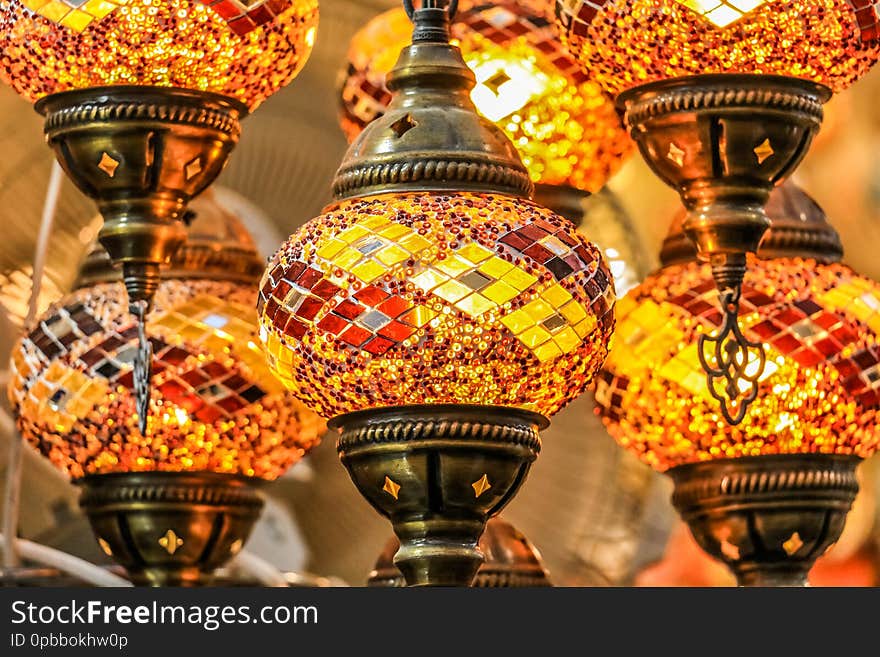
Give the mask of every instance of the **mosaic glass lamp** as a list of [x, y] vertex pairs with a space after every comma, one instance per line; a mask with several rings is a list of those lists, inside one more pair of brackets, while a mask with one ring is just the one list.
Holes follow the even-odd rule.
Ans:
[[715, 334], [701, 337], [700, 355], [708, 383], [729, 423], [742, 422], [758, 393], [758, 385], [745, 371], [756, 363], [759, 371], [768, 356], [759, 343], [747, 341], [736, 319], [748, 254], [755, 252], [769, 223], [764, 207], [772, 188], [798, 167], [822, 121], [822, 105], [833, 92], [844, 90], [876, 63], [879, 47], [880, 4], [875, 0], [763, 0], [555, 0], [559, 31], [572, 56], [616, 97], [642, 154], [657, 176], [678, 191], [689, 213], [682, 229], [696, 245], [699, 259], [711, 264], [726, 320]]
[[[105, 221], [98, 237], [114, 262], [121, 265], [132, 312], [143, 319], [159, 284], [161, 268], [186, 238], [185, 215], [187, 203], [212, 183], [223, 168], [240, 135], [240, 119], [296, 76], [310, 54], [317, 28], [317, 0], [55, 0], [1, 0], [0, 5], [0, 77], [44, 114], [46, 138], [71, 180], [96, 203]], [[145, 341], [136, 363], [142, 427], [144, 431], [148, 404], [149, 348]]]
[[744, 585], [802, 585], [815, 559], [838, 538], [857, 488], [855, 469], [859, 461], [873, 453], [880, 438], [875, 423], [880, 402], [880, 286], [839, 263], [842, 251], [838, 237], [815, 202], [789, 182], [772, 192], [767, 211], [772, 224], [756, 256], [751, 256], [741, 298], [741, 319], [744, 335], [768, 351], [764, 371], [748, 370], [760, 392], [739, 426], [728, 426], [707, 390], [698, 355], [699, 336], [716, 329], [723, 317], [714, 293], [710, 266], [696, 261], [693, 247], [676, 223], [661, 256], [664, 266], [619, 302], [615, 349], [598, 377], [595, 395], [601, 417], [615, 440], [658, 470], [667, 472], [675, 482], [673, 502], [704, 550], [726, 562]]
[[[479, 542], [480, 549], [485, 554], [485, 560], [478, 571], [472, 586], [480, 588], [502, 588], [545, 587], [552, 586], [549, 574], [543, 564], [539, 552], [526, 537], [508, 522], [500, 517], [496, 517], [489, 520]], [[394, 564], [394, 556], [399, 548], [399, 541], [393, 536], [388, 542], [376, 562], [375, 566], [368, 579], [367, 585], [373, 587], [405, 587], [405, 580], [399, 569]]]
[[[634, 149], [610, 97], [592, 80], [566, 52], [555, 33], [552, 17], [544, 0], [507, 0], [491, 3], [474, 0], [461, 0], [452, 28], [453, 40], [460, 48], [477, 81], [470, 95], [479, 112], [503, 130], [515, 145], [535, 185], [534, 200], [579, 225], [584, 217], [583, 199], [599, 191]], [[352, 40], [341, 88], [341, 124], [350, 142], [354, 140], [366, 124], [385, 112], [392, 95], [384, 82], [400, 49], [408, 43], [411, 26], [403, 9], [392, 9], [371, 20]]]
[[155, 355], [147, 434], [140, 432], [134, 396], [133, 361], [138, 350], [138, 327], [129, 314], [125, 289], [105, 250], [98, 247], [83, 264], [77, 289], [43, 314], [13, 350], [9, 394], [23, 438], [83, 489], [80, 501], [105, 552], [126, 567], [134, 582], [162, 585], [205, 583], [214, 569], [240, 550], [261, 510], [260, 482], [277, 478], [317, 443], [325, 424], [284, 389], [266, 367], [252, 310], [262, 263], [247, 232], [229, 213], [216, 214], [200, 199], [192, 204], [197, 213], [189, 228], [189, 239], [176, 253], [157, 290], [145, 327]]
[[449, 18], [444, 3], [426, 2], [416, 12], [405, 2], [416, 28], [387, 82], [394, 96], [385, 115], [370, 124], [350, 148], [334, 180], [335, 203], [293, 235], [270, 262], [262, 281], [258, 310], [269, 363], [274, 372], [302, 400], [340, 432], [338, 451], [360, 493], [391, 521], [401, 544], [394, 560], [410, 585], [470, 585], [483, 558], [477, 544], [486, 522], [516, 494], [540, 448], [538, 430], [547, 425], [547, 418], [584, 390], [605, 357], [613, 325], [614, 292], [609, 271], [598, 249], [575, 231], [573, 224], [527, 199], [533, 184], [515, 149], [501, 129], [477, 114], [469, 95], [476, 79], [450, 41]]

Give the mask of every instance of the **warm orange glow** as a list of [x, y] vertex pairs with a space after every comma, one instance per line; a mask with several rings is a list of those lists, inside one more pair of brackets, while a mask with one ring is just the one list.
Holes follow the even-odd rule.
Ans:
[[[609, 98], [585, 75], [558, 42], [553, 28], [544, 17], [544, 1], [529, 0], [504, 0], [492, 4], [468, 0], [462, 0], [453, 27], [453, 35], [478, 83], [470, 95], [479, 112], [499, 126], [515, 144], [534, 182], [555, 185], [567, 184], [591, 192], [598, 191], [632, 151], [632, 144]], [[342, 125], [350, 141], [354, 139], [365, 125], [383, 113], [391, 97], [384, 83], [402, 48], [409, 43], [412, 26], [403, 9], [390, 10], [372, 20], [353, 38], [349, 52], [349, 65], [342, 89]]]
[[638, 84], [678, 76], [707, 73], [756, 73], [785, 75], [814, 80], [840, 92], [864, 74], [878, 59], [880, 20], [880, 1], [870, 0], [556, 0], [556, 10], [560, 32], [570, 51], [605, 88], [613, 93]]
[[612, 278], [598, 249], [578, 234], [570, 223], [531, 202], [506, 196], [418, 194], [378, 196], [341, 202], [301, 228], [277, 253], [263, 278], [259, 304], [261, 333], [272, 370], [299, 398], [324, 417], [374, 407], [429, 403], [461, 403], [518, 406], [550, 416], [583, 391], [604, 359], [614, 322]]
[[717, 458], [782, 453], [844, 453], [868, 457], [878, 445], [876, 414], [880, 401], [880, 286], [842, 265], [823, 265], [810, 260], [790, 259], [752, 260], [746, 277], [740, 320], [747, 338], [765, 343], [769, 366], [760, 383], [758, 396], [740, 426], [727, 425], [710, 394], [696, 353], [699, 333], [713, 330], [721, 323], [716, 294], [708, 265], [671, 266], [650, 277], [618, 303], [618, 325], [613, 349], [604, 369], [597, 377], [596, 400], [607, 428], [620, 443], [660, 470], [686, 463]]
[[276, 478], [315, 445], [324, 429], [323, 421], [299, 404], [270, 374], [258, 343], [253, 311], [253, 288], [228, 282], [170, 280], [161, 284], [148, 320], [148, 333], [154, 348], [153, 388], [147, 438], [137, 430], [131, 367], [137, 343], [134, 320], [128, 311], [127, 296], [122, 283], [106, 283], [78, 290], [47, 311], [13, 350], [9, 393], [23, 437], [72, 478], [86, 474], [150, 470], [177, 471], [191, 470], [236, 473], [270, 479]]
[[236, 0], [65, 0], [0, 0], [0, 76], [31, 102], [48, 94], [73, 89], [116, 84], [171, 86], [210, 91], [237, 98], [253, 108], [292, 80], [306, 62], [314, 44], [318, 18], [318, 0], [266, 0], [244, 3]]

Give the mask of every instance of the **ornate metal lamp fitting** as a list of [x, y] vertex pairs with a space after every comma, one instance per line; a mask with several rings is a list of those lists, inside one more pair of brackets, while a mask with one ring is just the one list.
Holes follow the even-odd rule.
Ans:
[[[132, 311], [142, 322], [159, 282], [160, 269], [186, 238], [185, 215], [187, 203], [212, 183], [222, 170], [240, 134], [239, 120], [247, 114], [247, 108], [239, 101], [208, 92], [148, 86], [110, 86], [51, 94], [37, 102], [34, 108], [44, 116], [46, 138], [72, 182], [96, 202], [105, 221], [98, 235], [113, 262], [121, 265]], [[149, 405], [150, 345], [143, 339], [135, 364], [140, 430], [146, 433], [146, 411]]]
[[830, 90], [821, 85], [792, 77], [768, 75], [715, 74], [682, 77], [641, 85], [619, 95], [618, 103], [624, 108], [631, 133], [647, 163], [660, 178], [678, 191], [689, 213], [682, 228], [696, 246], [698, 257], [710, 263], [722, 300], [726, 320], [718, 336], [701, 336], [700, 352], [710, 391], [721, 403], [721, 411], [730, 424], [739, 424], [758, 391], [751, 377], [757, 363], [759, 376], [765, 356], [761, 347], [745, 339], [737, 326], [738, 300], [746, 265], [746, 254], [755, 252], [769, 224], [764, 208], [772, 189], [799, 165], [822, 121], [822, 105], [830, 96]]

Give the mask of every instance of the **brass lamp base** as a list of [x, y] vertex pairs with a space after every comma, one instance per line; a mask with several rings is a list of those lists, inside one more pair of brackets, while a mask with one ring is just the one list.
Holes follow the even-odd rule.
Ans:
[[674, 482], [673, 503], [690, 528], [697, 542], [706, 552], [725, 563], [735, 575], [740, 586], [806, 586], [808, 574], [814, 563], [841, 535], [847, 514], [858, 491], [856, 468], [861, 461], [858, 457], [822, 454], [785, 454], [725, 459], [679, 466], [668, 471]]
[[151, 86], [109, 86], [57, 93], [37, 101], [35, 109], [45, 117], [45, 137], [65, 171], [80, 190], [96, 202], [105, 222], [98, 236], [115, 264], [122, 264], [125, 282], [131, 302], [151, 299], [159, 283], [159, 269], [186, 239], [184, 219], [187, 203], [212, 183], [222, 170], [240, 135], [239, 120], [247, 114], [247, 108], [237, 100], [207, 92]]
[[338, 416], [327, 424], [341, 433], [337, 447], [342, 461], [359, 491], [378, 512], [389, 518], [401, 545], [393, 560], [410, 586], [470, 586], [485, 557], [477, 545], [487, 520], [498, 513], [516, 495], [540, 449], [539, 431], [550, 424], [542, 415], [514, 408], [472, 405], [439, 404], [378, 408]]
[[[472, 586], [480, 588], [504, 588], [547, 587], [552, 586], [549, 575], [544, 566], [537, 551], [527, 538], [509, 523], [499, 517], [489, 519], [478, 544], [485, 556], [485, 560], [478, 571]], [[368, 578], [368, 587], [405, 587], [404, 577], [393, 561], [400, 544], [396, 537], [392, 537], [385, 546]]]
[[214, 570], [238, 553], [249, 536], [263, 506], [263, 499], [250, 478], [236, 475], [207, 472], [184, 473], [168, 472], [142, 472], [90, 475], [75, 481], [83, 488], [79, 503], [86, 513], [102, 549], [126, 570], [134, 584], [153, 586], [193, 586], [209, 584]]

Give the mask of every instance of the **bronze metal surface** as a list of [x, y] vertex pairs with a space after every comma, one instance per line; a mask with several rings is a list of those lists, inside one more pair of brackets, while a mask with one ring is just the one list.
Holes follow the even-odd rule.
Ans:
[[858, 490], [855, 468], [862, 461], [858, 457], [826, 454], [781, 454], [709, 461], [675, 467], [668, 472], [675, 484], [672, 500], [697, 542], [706, 552], [725, 563], [733, 572], [740, 586], [806, 586], [808, 574], [814, 563], [841, 535], [847, 515]]
[[330, 420], [328, 426], [341, 432], [337, 447], [341, 459], [362, 496], [380, 513], [389, 518], [401, 545], [393, 560], [411, 586], [470, 586], [485, 556], [477, 545], [487, 520], [502, 510], [518, 491], [541, 447], [538, 432], [550, 423], [543, 416], [516, 408], [470, 405], [442, 404], [378, 408], [343, 415]]
[[247, 540], [263, 506], [263, 499], [257, 488], [261, 481], [236, 475], [208, 472], [140, 472], [89, 475], [75, 481], [82, 489], [80, 504], [88, 517], [95, 535], [104, 551], [126, 569], [134, 584], [154, 586], [193, 586], [210, 584], [213, 571], [234, 556]]
[[[539, 553], [526, 537], [509, 523], [500, 517], [493, 517], [487, 522], [485, 530], [479, 541], [478, 546], [485, 556], [485, 560], [479, 569], [473, 583], [474, 588], [502, 588], [545, 587], [552, 586], [549, 574], [542, 563]], [[393, 559], [400, 546], [397, 536], [392, 536], [381, 553], [368, 579], [367, 586], [386, 587], [402, 587], [406, 585], [403, 575], [395, 565]]]

